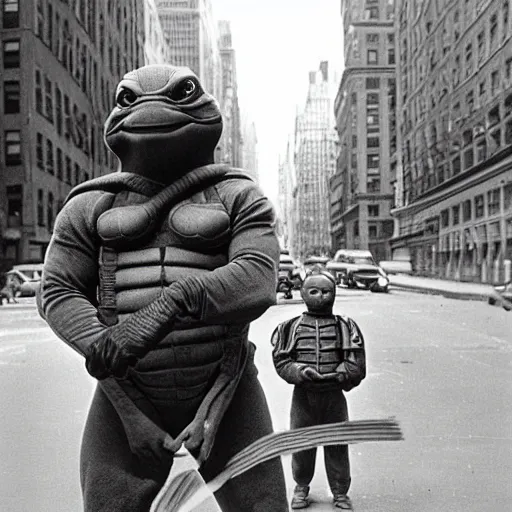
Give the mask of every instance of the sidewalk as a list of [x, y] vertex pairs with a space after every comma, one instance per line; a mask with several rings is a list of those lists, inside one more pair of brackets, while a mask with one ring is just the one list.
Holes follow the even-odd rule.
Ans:
[[451, 298], [470, 300], [476, 300], [487, 301], [490, 295], [495, 295], [494, 288], [489, 284], [472, 283], [446, 280], [424, 277], [420, 277], [403, 274], [391, 274], [387, 276], [390, 280], [391, 289], [401, 289], [415, 291], [421, 293], [436, 294]]

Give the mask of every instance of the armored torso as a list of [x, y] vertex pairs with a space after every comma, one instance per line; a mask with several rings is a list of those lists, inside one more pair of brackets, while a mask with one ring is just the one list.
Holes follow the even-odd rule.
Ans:
[[303, 363], [313, 367], [320, 373], [330, 373], [335, 371], [337, 367], [342, 361], [342, 346], [340, 333], [337, 324], [336, 318], [333, 316], [326, 317], [313, 315], [309, 313], [304, 313], [299, 319], [294, 331], [294, 344], [296, 356], [295, 360], [299, 363]]
[[[123, 317], [144, 307], [156, 299], [165, 287], [186, 276], [200, 276], [228, 263], [228, 246], [231, 234], [229, 216], [214, 186], [210, 187], [179, 203], [162, 216], [162, 221], [156, 233], [140, 247], [116, 249], [114, 271], [115, 308], [119, 321], [123, 322]], [[201, 325], [195, 320], [189, 320], [175, 325], [153, 350], [139, 362], [130, 376], [156, 402], [163, 402], [202, 399], [218, 369], [223, 353], [222, 341], [226, 338], [228, 328], [223, 325]], [[118, 193], [112, 207], [146, 202], [147, 196], [127, 191]]]

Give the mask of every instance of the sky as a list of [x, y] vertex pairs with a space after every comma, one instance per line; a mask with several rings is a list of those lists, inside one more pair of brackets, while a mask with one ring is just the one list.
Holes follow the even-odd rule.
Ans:
[[330, 68], [337, 71], [340, 77], [343, 66], [342, 23], [339, 0], [211, 0], [215, 19], [231, 21], [232, 41], [236, 56], [238, 89], [240, 108], [255, 122], [258, 140], [258, 152], [260, 184], [266, 195], [273, 201], [277, 201], [278, 168], [280, 155], [284, 156], [289, 135], [293, 133], [296, 110], [303, 108], [306, 98], [310, 71], [317, 71], [321, 60], [328, 60]]

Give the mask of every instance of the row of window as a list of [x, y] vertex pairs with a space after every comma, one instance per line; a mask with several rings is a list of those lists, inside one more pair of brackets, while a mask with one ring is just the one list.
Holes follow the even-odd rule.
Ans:
[[89, 173], [82, 169], [77, 163], [73, 163], [69, 157], [64, 155], [62, 150], [57, 147], [55, 151], [53, 142], [49, 139], [45, 139], [41, 133], [37, 133], [36, 144], [36, 164], [39, 169], [47, 172], [52, 175], [55, 175], [57, 179], [70, 185], [75, 186], [84, 181], [89, 180]]
[[459, 225], [460, 223], [480, 219], [486, 216], [492, 216], [500, 213], [500, 189], [496, 188], [488, 191], [486, 195], [488, 201], [485, 201], [485, 194], [477, 194], [473, 199], [468, 199], [463, 202], [453, 206], [449, 209], [445, 209], [440, 212], [440, 224], [442, 228]]
[[85, 155], [91, 155], [94, 161], [96, 150], [96, 131], [94, 126], [90, 125], [87, 115], [79, 110], [78, 106], [75, 103], [71, 109], [71, 100], [67, 95], [62, 93], [61, 89], [46, 76], [40, 70], [35, 69], [35, 99], [36, 111], [54, 125], [59, 136], [64, 136], [67, 140], [71, 140], [77, 148], [82, 150]]

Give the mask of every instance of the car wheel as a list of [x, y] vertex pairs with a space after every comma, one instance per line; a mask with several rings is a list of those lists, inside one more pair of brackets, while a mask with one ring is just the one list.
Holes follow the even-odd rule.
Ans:
[[488, 300], [488, 304], [491, 305], [495, 305], [497, 301], [496, 302], [496, 298], [492, 297], [489, 297]]

